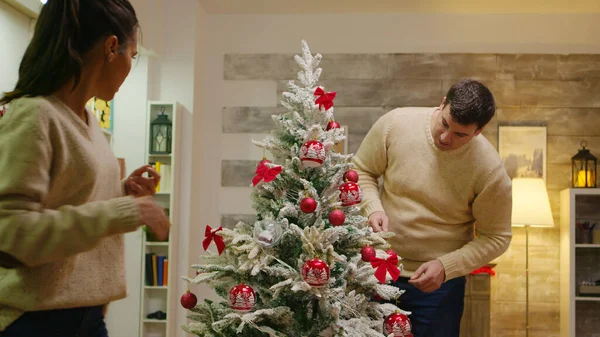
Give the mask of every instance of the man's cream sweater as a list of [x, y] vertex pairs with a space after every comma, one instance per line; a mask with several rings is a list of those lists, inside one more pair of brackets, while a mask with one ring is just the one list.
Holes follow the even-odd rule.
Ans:
[[119, 177], [119, 167], [116, 159], [93, 115], [88, 113], [89, 126], [57, 98], [49, 97], [15, 99], [0, 122], [0, 251], [10, 255], [25, 265], [12, 269], [0, 267], [0, 332], [26, 311], [32, 311], [102, 305], [124, 297], [126, 293], [123, 233], [135, 230], [139, 224], [137, 207], [132, 197], [124, 197]]
[[[511, 239], [511, 182], [494, 147], [481, 135], [476, 136], [468, 143], [460, 148], [450, 151], [441, 151], [434, 144], [430, 128], [434, 108], [400, 108], [391, 111], [379, 119], [373, 126], [363, 141], [353, 160], [359, 176], [359, 184], [364, 192], [363, 207], [364, 215], [368, 216], [376, 211], [385, 211], [389, 218], [389, 230], [397, 235], [389, 241], [391, 246], [402, 259], [405, 270], [404, 276], [409, 276], [424, 262], [439, 259], [444, 266], [447, 280], [467, 274], [499, 256], [507, 249]], [[383, 185], [380, 193], [377, 180], [382, 175]], [[475, 238], [474, 223], [478, 234]]]

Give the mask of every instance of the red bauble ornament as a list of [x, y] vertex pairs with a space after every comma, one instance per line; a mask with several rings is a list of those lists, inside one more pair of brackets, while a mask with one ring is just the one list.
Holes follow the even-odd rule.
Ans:
[[187, 290], [187, 292], [183, 294], [180, 300], [181, 306], [189, 310], [195, 307], [197, 303], [197, 299], [196, 295]]
[[246, 312], [250, 311], [254, 307], [256, 299], [256, 295], [252, 287], [242, 283], [234, 287], [230, 290], [228, 298], [230, 306], [234, 311], [241, 312]]
[[343, 211], [337, 209], [333, 209], [330, 213], [328, 218], [330, 223], [335, 226], [337, 226], [342, 225], [345, 221], [345, 215]]
[[316, 140], [310, 140], [303, 144], [300, 150], [300, 159], [304, 165], [311, 168], [315, 168], [321, 166], [326, 158], [326, 154], [325, 147], [322, 143]]
[[302, 199], [300, 203], [300, 207], [303, 212], [306, 213], [310, 213], [314, 212], [317, 206], [317, 203], [314, 199], [310, 197], [305, 197], [307, 198]]
[[359, 186], [353, 182], [346, 182], [339, 188], [340, 192], [339, 197], [342, 203], [342, 206], [351, 206], [357, 204], [359, 204], [362, 200], [363, 193]]
[[376, 251], [373, 247], [369, 246], [366, 246], [362, 248], [360, 252], [361, 254], [361, 259], [366, 262], [370, 262], [372, 258], [374, 258], [376, 255]]
[[393, 250], [390, 248], [387, 251], [386, 249], [386, 254], [387, 252], [388, 256], [392, 257], [393, 256], [397, 256], [397, 253]]
[[386, 317], [383, 324], [383, 331], [385, 335], [393, 334], [394, 337], [413, 337], [411, 330], [412, 329], [410, 320], [407, 316], [399, 312], [395, 312]]
[[358, 173], [357, 172], [353, 170], [348, 170], [344, 175], [344, 180], [347, 181], [357, 183], [359, 179]]
[[302, 276], [304, 280], [310, 285], [314, 287], [321, 287], [325, 285], [329, 281], [330, 273], [330, 269], [328, 265], [323, 261], [317, 258], [315, 258], [305, 262], [302, 268]]
[[326, 128], [326, 131], [333, 130], [331, 129], [336, 129], [341, 127], [340, 124], [333, 120], [330, 120]]

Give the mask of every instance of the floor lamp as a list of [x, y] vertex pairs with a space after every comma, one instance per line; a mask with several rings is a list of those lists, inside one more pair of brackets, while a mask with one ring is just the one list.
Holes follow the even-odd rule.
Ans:
[[528, 252], [529, 240], [529, 227], [544, 227], [549, 228], [554, 227], [554, 223], [545, 182], [543, 178], [514, 178], [512, 181], [512, 198], [513, 202], [512, 209], [512, 227], [525, 227], [526, 241], [526, 336], [529, 337], [529, 256]]

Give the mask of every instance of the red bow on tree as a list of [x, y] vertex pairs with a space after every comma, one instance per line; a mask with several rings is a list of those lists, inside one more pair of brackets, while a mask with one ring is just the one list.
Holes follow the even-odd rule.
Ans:
[[390, 255], [387, 259], [383, 259], [374, 257], [370, 261], [373, 268], [377, 268], [374, 275], [383, 285], [385, 283], [387, 271], [395, 282], [400, 276], [400, 271], [397, 266], [398, 262], [398, 255]]
[[485, 266], [471, 272], [470, 274], [474, 275], [475, 274], [480, 274], [484, 273], [488, 274], [492, 276], [495, 276], [495, 272], [492, 268]]
[[263, 163], [258, 165], [255, 172], [256, 176], [252, 180], [253, 186], [256, 186], [262, 179], [266, 183], [273, 181], [282, 170], [281, 166], [277, 166], [270, 168], [267, 164]]
[[320, 87], [319, 87], [315, 90], [314, 95], [316, 96], [320, 96], [315, 100], [315, 104], [318, 104], [320, 111], [324, 106], [325, 110], [329, 110], [329, 109], [334, 106], [333, 101], [336, 96], [336, 92], [326, 92]]
[[205, 237], [203, 241], [203, 247], [205, 251], [207, 250], [210, 243], [214, 240], [215, 243], [217, 247], [219, 255], [222, 253], [225, 248], [225, 244], [223, 238], [215, 233], [222, 230], [222, 227], [218, 227], [220, 228], [214, 230], [208, 225], [207, 224], [205, 231]]

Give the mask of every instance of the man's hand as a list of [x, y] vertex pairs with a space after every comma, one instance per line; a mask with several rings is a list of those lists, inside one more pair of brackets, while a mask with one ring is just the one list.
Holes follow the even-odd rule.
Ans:
[[409, 283], [413, 285], [420, 290], [427, 293], [432, 292], [440, 288], [445, 279], [445, 271], [444, 267], [441, 262], [437, 259], [430, 261], [423, 264], [417, 269], [413, 275], [409, 280]]
[[388, 230], [388, 220], [389, 222], [387, 215], [382, 211], [376, 211], [371, 214], [368, 219], [368, 222], [370, 226], [373, 230], [375, 232], [380, 232], [382, 231], [387, 232]]

